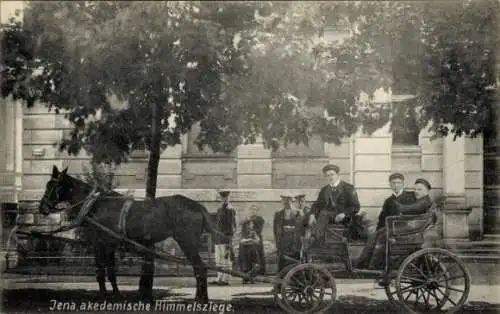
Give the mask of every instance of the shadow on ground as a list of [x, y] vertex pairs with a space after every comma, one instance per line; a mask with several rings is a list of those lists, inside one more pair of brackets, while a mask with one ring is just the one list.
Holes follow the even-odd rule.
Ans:
[[[1, 313], [50, 313], [51, 300], [57, 300], [61, 302], [73, 302], [79, 307], [81, 303], [97, 302], [97, 291], [81, 290], [24, 289], [2, 291], [2, 306]], [[361, 296], [338, 296], [337, 300], [329, 313], [369, 314], [396, 313], [401, 312], [391, 306], [387, 300], [376, 300]], [[231, 303], [234, 313], [254, 314], [277, 313], [284, 313], [278, 306], [271, 297], [255, 297], [251, 298], [250, 294], [245, 296], [241, 295], [234, 296], [231, 301], [212, 300], [213, 303]], [[460, 313], [472, 313], [493, 314], [500, 313], [497, 306], [484, 302], [470, 302]], [[154, 294], [154, 300], [175, 299], [182, 304], [192, 303], [186, 294], [173, 293], [168, 290], [155, 289]], [[121, 297], [109, 301], [116, 303], [125, 303], [139, 302], [136, 291], [123, 291]], [[64, 310], [58, 310], [57, 313], [73, 313], [76, 311]], [[166, 313], [166, 310], [156, 312], [153, 306], [149, 313]], [[104, 310], [98, 313], [119, 313]], [[168, 313], [184, 313], [181, 311], [170, 311]], [[126, 312], [133, 313], [133, 311], [120, 311], [120, 313]], [[90, 313], [94, 311], [78, 311]]]

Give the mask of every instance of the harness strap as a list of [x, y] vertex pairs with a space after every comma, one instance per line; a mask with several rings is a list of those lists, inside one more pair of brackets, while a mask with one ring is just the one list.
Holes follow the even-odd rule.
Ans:
[[88, 213], [92, 207], [92, 206], [98, 198], [100, 194], [100, 192], [92, 192], [83, 204], [81, 209], [77, 216], [70, 225], [80, 225], [82, 222], [84, 218]]
[[134, 201], [135, 200], [126, 200], [121, 210], [119, 219], [118, 226], [117, 225], [118, 230], [122, 235], [126, 235], [126, 219], [128, 215], [128, 213]]

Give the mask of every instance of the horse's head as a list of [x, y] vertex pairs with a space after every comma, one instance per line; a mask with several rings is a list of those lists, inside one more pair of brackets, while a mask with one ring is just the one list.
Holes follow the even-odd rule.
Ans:
[[73, 196], [72, 192], [70, 176], [67, 175], [67, 168], [60, 172], [54, 164], [52, 174], [50, 180], [46, 184], [46, 186], [44, 194], [40, 202], [39, 210], [42, 214], [47, 215], [56, 210], [58, 204], [65, 202], [71, 202]]

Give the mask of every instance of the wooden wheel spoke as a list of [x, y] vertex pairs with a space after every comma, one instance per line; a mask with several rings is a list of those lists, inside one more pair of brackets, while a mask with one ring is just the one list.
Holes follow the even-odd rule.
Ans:
[[320, 300], [321, 300], [320, 296], [316, 296], [314, 292], [311, 294], [311, 299], [314, 298], [319, 301]]
[[426, 298], [426, 294], [427, 290], [426, 289], [422, 289], [422, 294], [424, 302], [428, 305], [430, 305], [429, 303], [430, 299], [430, 295], [427, 296], [427, 298]]
[[407, 299], [409, 299], [411, 295], [416, 294], [412, 291], [410, 291], [405, 299], [405, 302], [409, 300]]
[[414, 267], [413, 268], [416, 270], [424, 277], [427, 279], [427, 277], [422, 271], [420, 268], [413, 264], [413, 262], [411, 262], [407, 265]]
[[403, 289], [401, 289], [401, 293], [408, 291], [408, 290], [413, 291], [423, 288], [423, 287], [428, 284], [427, 283], [423, 283], [425, 284], [422, 284], [418, 286], [413, 286], [407, 287]]
[[288, 298], [295, 294], [295, 292], [293, 291], [291, 291], [288, 293], [285, 292], [283, 296], [283, 297]]
[[328, 292], [324, 291], [323, 294], [324, 295], [333, 296], [333, 292]]
[[302, 288], [306, 286], [306, 284], [302, 282], [297, 278], [295, 277], [290, 278], [296, 283], [300, 285], [298, 286]]
[[299, 286], [290, 285], [286, 288], [292, 290], [299, 290], [303, 288]]
[[458, 292], [463, 293], [466, 291], [464, 290], [458, 289], [450, 286], [446, 286], [440, 285], [438, 286], [445, 289], [447, 289]]
[[403, 277], [402, 275], [402, 280], [403, 278], [412, 281], [410, 282], [406, 282], [400, 281], [403, 283], [412, 283], [416, 281], [417, 282], [425, 282], [425, 280], [418, 278], [411, 277], [406, 275], [404, 275]]
[[452, 277], [446, 278], [446, 277], [436, 281], [438, 282], [436, 283], [441, 283], [447, 281], [449, 281], [457, 279], [463, 278], [466, 276], [462, 275], [457, 275]]
[[435, 273], [434, 272], [431, 266], [432, 266], [430, 262], [429, 261], [428, 257], [429, 257], [428, 255], [424, 255], [424, 258], [426, 266], [428, 270], [432, 277]]
[[318, 276], [316, 277], [314, 283], [310, 286], [316, 287], [317, 283], [319, 282], [321, 278]]
[[439, 288], [436, 290], [440, 291], [443, 296], [455, 306], [458, 304], [456, 303], [445, 293]]
[[304, 284], [306, 287], [309, 283], [309, 282], [306, 271], [305, 269], [302, 269], [301, 272], [302, 277], [301, 275], [302, 279], [303, 277]]
[[430, 290], [428, 291], [430, 295], [432, 295], [435, 300], [437, 305], [439, 305], [440, 301], [439, 297], [432, 291]]
[[305, 301], [307, 301], [306, 295], [305, 297], [302, 293], [298, 293], [297, 296], [298, 294], [298, 303], [302, 304], [302, 300]]
[[454, 263], [450, 266], [449, 267], [445, 266], [444, 268], [445, 268], [443, 272], [444, 273], [451, 273], [451, 270], [458, 266], [460, 266], [459, 264], [455, 262], [456, 263]]
[[421, 289], [418, 289], [415, 291], [416, 297], [414, 304], [417, 305], [419, 300], [420, 300], [421, 295], [419, 294], [420, 290]]

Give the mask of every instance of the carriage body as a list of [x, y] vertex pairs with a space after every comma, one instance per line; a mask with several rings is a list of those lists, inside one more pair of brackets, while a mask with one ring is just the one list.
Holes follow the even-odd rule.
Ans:
[[357, 269], [353, 267], [353, 247], [360, 246], [346, 237], [345, 227], [338, 225], [328, 225], [322, 237], [313, 242], [308, 238], [303, 239], [301, 251], [301, 261], [278, 274], [279, 280], [275, 287], [277, 303], [289, 313], [324, 313], [331, 307], [336, 297], [335, 276], [341, 275], [353, 278], [384, 278], [388, 284], [384, 287], [387, 297], [396, 310], [411, 313], [426, 313], [435, 311], [453, 313], [459, 310], [466, 301], [470, 290], [470, 275], [464, 263], [451, 252], [435, 246], [427, 247], [426, 232], [437, 227], [434, 211], [423, 215], [391, 216], [386, 218], [385, 236], [382, 243], [378, 242], [385, 250], [384, 266], [377, 269]]

